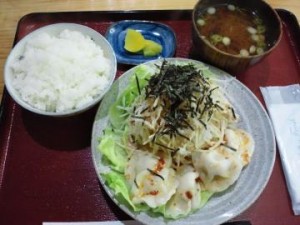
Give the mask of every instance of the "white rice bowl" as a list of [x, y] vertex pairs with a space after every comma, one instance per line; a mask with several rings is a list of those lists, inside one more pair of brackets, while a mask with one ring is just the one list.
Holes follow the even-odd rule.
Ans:
[[116, 58], [113, 49], [103, 36], [96, 31], [88, 27], [82, 25], [69, 23], [60, 23], [43, 27], [34, 31], [23, 38], [12, 50], [6, 61], [4, 73], [4, 79], [7, 90], [14, 100], [20, 105], [30, 111], [40, 114], [54, 116], [63, 116], [75, 114], [86, 110], [99, 102], [104, 95], [109, 89], [116, 75]]

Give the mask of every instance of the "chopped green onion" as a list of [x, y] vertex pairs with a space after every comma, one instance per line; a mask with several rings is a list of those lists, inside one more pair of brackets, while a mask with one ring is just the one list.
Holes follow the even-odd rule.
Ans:
[[249, 52], [245, 49], [241, 49], [240, 51], [240, 55], [244, 57], [245, 57], [249, 56]]
[[217, 34], [214, 34], [210, 36], [210, 38], [211, 44], [215, 45], [220, 42], [222, 42], [223, 37], [221, 35]]
[[259, 41], [259, 36], [256, 34], [252, 34], [251, 36], [252, 40], [256, 42]]
[[256, 51], [256, 46], [252, 45], [251, 45], [249, 49], [249, 53], [252, 54], [254, 54]]
[[197, 24], [200, 26], [204, 26], [205, 24], [205, 20], [204, 20], [200, 18], [197, 20]]
[[223, 37], [222, 42], [225, 46], [229, 46], [231, 42], [231, 39], [227, 37]]
[[257, 43], [257, 47], [260, 48], [264, 49], [266, 46], [266, 45], [264, 41], [260, 41]]
[[257, 17], [252, 21], [256, 24], [259, 25], [263, 23], [262, 19], [261, 19]]
[[230, 4], [226, 7], [231, 11], [234, 11], [236, 8], [234, 5]]
[[251, 34], [256, 34], [257, 32], [258, 31], [254, 28], [250, 26], [248, 28], [247, 26], [247, 31]]
[[261, 34], [265, 33], [266, 29], [265, 26], [261, 25], [258, 25], [257, 28], [257, 33]]
[[207, 9], [207, 13], [211, 15], [216, 13], [216, 8], [214, 7], [210, 7]]
[[258, 47], [256, 51], [258, 55], [265, 53], [264, 52], [264, 50], [263, 49], [259, 47], [259, 49]]

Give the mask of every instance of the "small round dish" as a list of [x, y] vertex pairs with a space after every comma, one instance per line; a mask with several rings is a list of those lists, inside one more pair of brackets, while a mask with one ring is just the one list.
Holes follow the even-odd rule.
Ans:
[[57, 23], [42, 27], [28, 34], [14, 46], [7, 59], [4, 70], [4, 80], [6, 88], [13, 99], [22, 107], [34, 113], [47, 116], [61, 117], [74, 115], [85, 111], [98, 103], [109, 89], [113, 82], [116, 74], [116, 58], [113, 50], [108, 41], [97, 31], [86, 26], [74, 23]]
[[[115, 52], [118, 63], [133, 65], [137, 65], [141, 63], [159, 58], [164, 58], [171, 57], [175, 54], [176, 46], [176, 37], [174, 31], [168, 26], [164, 24], [150, 21], [128, 20], [124, 20], [113, 24], [109, 27], [105, 35], [106, 38], [112, 46]], [[145, 38], [156, 42], [162, 46], [162, 51], [159, 55], [151, 57], [146, 57], [141, 54], [134, 54], [127, 52], [124, 48], [124, 43], [126, 34], [126, 30], [130, 28], [139, 31]]]

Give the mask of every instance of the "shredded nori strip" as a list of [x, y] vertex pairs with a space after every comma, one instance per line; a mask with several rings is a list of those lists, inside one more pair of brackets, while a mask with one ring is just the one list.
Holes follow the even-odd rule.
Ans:
[[135, 75], [135, 77], [136, 81], [139, 94], [141, 95], [141, 91], [139, 81], [137, 75]]
[[225, 147], [231, 150], [236, 152], [238, 150], [234, 148], [225, 144], [221, 143], [220, 145]]
[[173, 158], [180, 149], [178, 147], [177, 149], [171, 152], [171, 155]]
[[[150, 107], [142, 110], [142, 114], [146, 110], [155, 110], [159, 106], [163, 106], [162, 118], [165, 122], [164, 127], [155, 133], [152, 141], [154, 142], [157, 135], [168, 135], [171, 137], [179, 136], [188, 140], [190, 139], [182, 133], [183, 130], [188, 129], [194, 130], [193, 126], [189, 123], [190, 118], [198, 118], [201, 124], [206, 128], [206, 124], [202, 117], [207, 114], [209, 119], [211, 118], [215, 110], [223, 110], [219, 104], [213, 102], [211, 95], [214, 90], [218, 89], [218, 87], [212, 87], [207, 78], [205, 78], [201, 69], [195, 67], [192, 63], [186, 64], [175, 64], [171, 63], [164, 59], [161, 65], [154, 65], [159, 69], [149, 80], [145, 88], [145, 99], [152, 99], [153, 103], [158, 97], [162, 103], [154, 107]], [[138, 79], [136, 76], [136, 80], [139, 93], [141, 93]]]
[[[169, 135], [171, 136], [178, 135], [188, 140], [190, 140], [178, 130], [188, 128], [193, 130], [193, 128], [188, 121], [189, 116], [194, 117], [200, 112], [200, 119], [207, 112], [210, 118], [213, 113], [213, 109], [220, 106], [212, 102], [211, 96], [212, 92], [218, 88], [218, 87], [211, 88], [209, 83], [203, 75], [201, 70], [197, 69], [193, 64], [177, 65], [169, 63], [165, 60], [164, 60], [160, 68], [158, 73], [151, 77], [147, 86], [146, 87], [146, 98], [153, 98], [155, 99], [159, 97], [163, 102], [166, 107], [165, 108], [164, 118], [166, 122], [163, 134]], [[204, 108], [200, 109], [200, 107], [204, 102]], [[196, 107], [191, 106], [196, 103]]]
[[200, 123], [204, 126], [205, 129], [207, 129], [207, 125], [200, 119], [198, 119]]
[[152, 170], [148, 168], [147, 169], [151, 174], [160, 178], [163, 180], [164, 180], [164, 177]]
[[134, 180], [134, 184], [135, 184], [138, 189], [139, 187], [138, 183], [137, 185], [136, 177]]
[[232, 114], [234, 119], [236, 119], [236, 115], [234, 109], [231, 107]]
[[146, 107], [139, 113], [142, 114], [149, 109], [148, 108], [148, 107]]
[[171, 148], [160, 143], [155, 142], [155, 144], [167, 149], [174, 151], [176, 151], [176, 149], [172, 148]]
[[145, 118], [141, 116], [131, 115], [131, 117], [138, 119], [146, 120], [145, 119]]

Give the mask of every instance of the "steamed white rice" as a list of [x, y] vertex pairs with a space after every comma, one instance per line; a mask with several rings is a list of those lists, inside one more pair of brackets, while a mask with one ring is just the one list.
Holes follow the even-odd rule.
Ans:
[[13, 73], [12, 85], [19, 93], [22, 99], [34, 107], [43, 111], [56, 112], [61, 112], [79, 108], [92, 102], [95, 97], [102, 93], [109, 83], [109, 77], [110, 64], [103, 54], [103, 50], [89, 37], [77, 31], [64, 30], [57, 36], [51, 36], [47, 33], [43, 33], [29, 40], [25, 45], [24, 52], [17, 58], [13, 62], [11, 68]]

